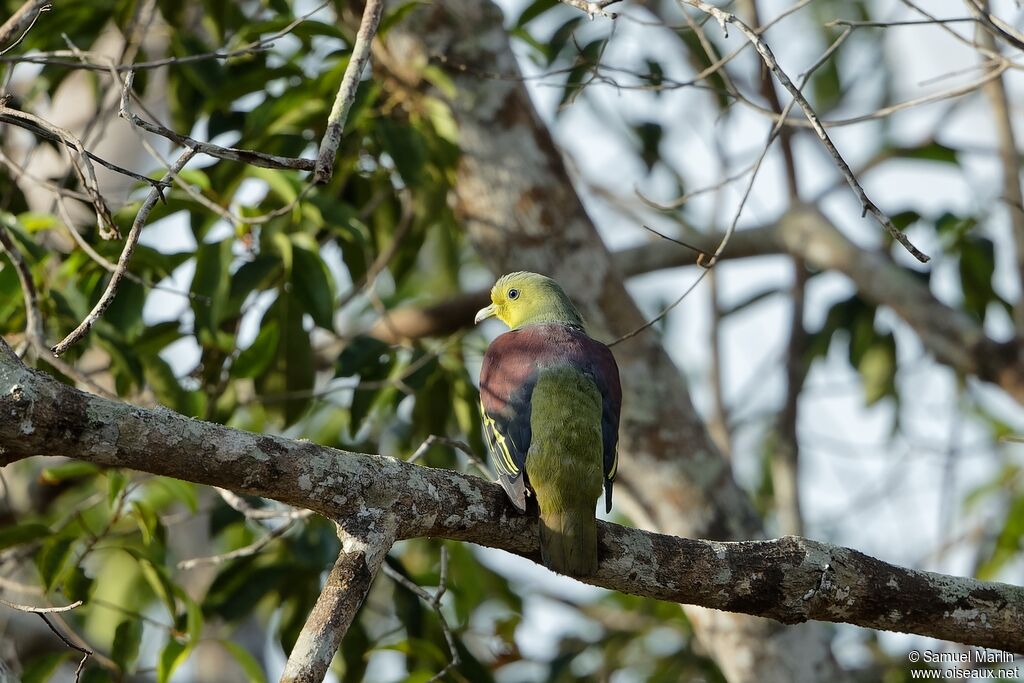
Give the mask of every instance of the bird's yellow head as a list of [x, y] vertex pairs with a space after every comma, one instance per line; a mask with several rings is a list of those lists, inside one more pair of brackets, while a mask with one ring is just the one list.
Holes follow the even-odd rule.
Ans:
[[532, 272], [520, 271], [501, 276], [491, 290], [490, 295], [492, 303], [478, 312], [475, 318], [476, 323], [491, 317], [496, 317], [512, 329], [539, 323], [559, 323], [583, 328], [583, 321], [581, 315], [559, 284], [550, 278]]

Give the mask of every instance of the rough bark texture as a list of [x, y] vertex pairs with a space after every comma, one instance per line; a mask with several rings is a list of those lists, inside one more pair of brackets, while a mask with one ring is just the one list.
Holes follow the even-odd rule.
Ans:
[[319, 683], [324, 680], [333, 658], [366, 597], [374, 579], [394, 541], [394, 524], [392, 519], [373, 514], [366, 514], [345, 521], [338, 530], [342, 545], [339, 556], [327, 578], [321, 593], [296, 641], [281, 678], [281, 683]]
[[[245, 432], [185, 417], [167, 410], [148, 410], [86, 394], [25, 367], [0, 340], [0, 463], [40, 454], [64, 455], [106, 466], [126, 467], [270, 498], [314, 510], [343, 523], [354, 540], [346, 546], [317, 608], [327, 605], [309, 629], [342, 628], [354, 612], [391, 539], [427, 536], [467, 541], [539, 560], [536, 519], [517, 512], [498, 485], [456, 472], [419, 466], [384, 456], [352, 453], [272, 436]], [[1024, 654], [1024, 588], [900, 568], [852, 550], [795, 537], [763, 541], [725, 542], [679, 538], [600, 522], [599, 531], [600, 569], [586, 582], [622, 592], [770, 618], [789, 625], [811, 619], [908, 632]]]
[[[461, 158], [456, 190], [458, 206], [478, 253], [497, 272], [533, 270], [555, 277], [581, 307], [594, 336], [608, 340], [633, 331], [645, 322], [571, 184], [559, 152], [533, 108], [510, 47], [500, 11], [490, 1], [454, 0], [421, 8], [388, 32], [387, 50], [378, 55], [385, 68], [412, 88], [422, 88], [421, 67], [429, 61], [442, 65], [456, 85], [451, 106], [459, 127]], [[715, 448], [694, 409], [684, 379], [663, 348], [656, 332], [649, 330], [614, 347], [624, 388], [618, 487], [643, 504], [645, 515], [664, 533], [720, 539], [751, 539], [765, 533], [745, 493], [735, 484], [728, 463]], [[687, 612], [700, 640], [731, 681], [813, 681], [838, 678], [841, 672], [831, 656], [825, 631], [819, 628], [781, 629], [770, 623], [689, 608]], [[480, 74], [502, 74], [503, 78], [480, 78]]]

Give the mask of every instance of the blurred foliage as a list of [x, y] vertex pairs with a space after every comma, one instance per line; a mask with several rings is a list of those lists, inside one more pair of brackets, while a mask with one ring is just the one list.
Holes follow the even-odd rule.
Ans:
[[[307, 190], [303, 174], [262, 169], [224, 161], [195, 163], [180, 175], [202, 196], [173, 187], [153, 211], [147, 232], [182, 231], [189, 246], [172, 251], [140, 244], [130, 266], [137, 280], [123, 283], [113, 304], [85, 341], [66, 354], [69, 361], [96, 369], [93, 376], [127, 400], [241, 428], [301, 436], [329, 446], [408, 456], [429, 434], [456, 436], [483, 453], [477, 415], [478, 394], [466, 366], [484, 350], [478, 339], [455, 338], [394, 348], [361, 333], [384, 307], [442, 298], [458, 290], [462, 268], [475, 262], [447, 200], [459, 154], [454, 124], [444, 103], [423, 94], [412, 97], [393, 82], [366, 81], [359, 89], [331, 184]], [[0, 561], [22, 581], [37, 584], [55, 604], [80, 599], [85, 604], [63, 618], [96, 652], [83, 674], [84, 681], [192, 679], [213, 660], [225, 672], [207, 680], [266, 681], [263, 631], [289, 652], [339, 548], [334, 528], [323, 520], [254, 522], [209, 490], [189, 483], [79, 463], [34, 459], [8, 468], [7, 483], [19, 491], [0, 528]], [[264, 50], [236, 57], [176, 63], [167, 69], [168, 125], [176, 130], [271, 154], [312, 157], [349, 54], [353, 24], [307, 18]], [[706, 658], [690, 653], [690, 630], [677, 606], [610, 595], [593, 605], [571, 605], [579, 622], [599, 625], [585, 640], [573, 635], [553, 644], [554, 658], [527, 664], [540, 680], [604, 679], [620, 667], [645, 672], [650, 681], [675, 681], [684, 670], [717, 671]], [[517, 644], [525, 597], [508, 578], [484, 566], [469, 547], [449, 543], [448, 589], [443, 606], [454, 629], [461, 663], [445, 680], [482, 682], [526, 664]], [[0, 215], [29, 262], [39, 292], [47, 339], [63, 338], [93, 307], [108, 279], [104, 268], [68, 243], [58, 218], [31, 209], [6, 171], [0, 171]], [[382, 576], [335, 660], [335, 671], [346, 681], [364, 680], [375, 658], [408, 681], [427, 681], [450, 660], [435, 613], [417, 597]], [[136, 61], [231, 51], [284, 30], [313, 5], [287, 2], [160, 2], [164, 51], [148, 53], [161, 40], [145, 41]], [[87, 49], [106, 26], [129, 27], [140, 6], [131, 0], [63, 2], [39, 23], [56, 18], [70, 41]], [[401, 543], [389, 560], [394, 568], [428, 588], [438, 582], [439, 541]], [[17, 341], [27, 320], [15, 272], [5, 261], [0, 269], [0, 334]], [[59, 680], [79, 659], [45, 632], [46, 646], [23, 664], [25, 681]], [[60, 65], [41, 68], [29, 95], [15, 105], [30, 110], [42, 105], [76, 72]], [[223, 553], [255, 543], [290, 527], [258, 553], [184, 570], [179, 561]], [[35, 29], [17, 50], [66, 50], [59, 31]], [[436, 445], [420, 461], [431, 466], [466, 468], [465, 458]], [[101, 241], [90, 227], [84, 237], [101, 256], [116, 262], [122, 243]], [[138, 193], [115, 213], [123, 233], [130, 226], [142, 198]], [[396, 240], [401, 240], [368, 290], [365, 278]], [[644, 619], [643, 629], [616, 628], [618, 618]], [[135, 80], [140, 93], [154, 77], [142, 70]], [[385, 30], [408, 6], [383, 19]], [[6, 0], [0, 15], [21, 3]]]
[[[463, 335], [393, 348], [361, 332], [386, 309], [453, 295], [478, 266], [448, 201], [458, 159], [458, 137], [450, 112], [441, 100], [384, 77], [361, 85], [330, 184], [307, 189], [304, 175], [222, 161], [195, 163], [181, 175], [196, 191], [173, 187], [155, 210], [130, 266], [138, 281], [126, 281], [105, 316], [67, 357], [125, 399], [245, 429], [300, 436], [328, 446], [407, 456], [430, 434], [460, 438], [482, 454], [476, 391], [470, 371], [484, 350], [481, 339]], [[289, 651], [338, 549], [333, 527], [325, 521], [249, 520], [210, 490], [185, 482], [39, 457], [5, 470], [9, 506], [0, 509], [0, 569], [41, 589], [52, 602], [85, 601], [63, 619], [96, 650], [83, 676], [84, 681], [193, 679], [216, 660], [216, 680], [266, 681], [267, 641]], [[344, 20], [335, 24], [329, 10], [292, 26], [314, 4], [289, 0], [159, 0], [159, 37], [146, 41], [135, 61], [233, 51], [292, 27], [264, 49], [229, 58], [176, 62], [166, 69], [167, 125], [180, 132], [270, 154], [312, 157], [349, 55], [356, 19], [346, 2], [328, 3]], [[696, 643], [679, 607], [616, 593], [575, 602], [535, 587], [524, 588], [468, 546], [448, 542], [448, 585], [443, 607], [463, 663], [444, 680], [642, 681], [723, 680]], [[382, 576], [333, 662], [341, 680], [428, 680], [450, 660], [443, 632], [429, 604]], [[52, 209], [32, 207], [6, 169], [0, 169], [0, 217], [31, 266], [49, 341], [60, 339], [83, 319], [104, 289], [108, 272], [71, 243]], [[609, 74], [600, 67], [611, 36], [556, 0], [534, 0], [507, 27], [535, 63], [560, 78], [560, 111]], [[855, 294], [832, 302], [822, 324], [809, 332], [807, 367], [837, 347], [861, 377], [866, 404], [900, 401], [897, 337], [877, 308]], [[919, 223], [938, 236], [946, 259], [956, 263], [962, 308], [981, 321], [1007, 304], [993, 287], [994, 245], [977, 227], [985, 216], [924, 215], [911, 206], [894, 218], [901, 227]], [[66, 50], [68, 41], [87, 50], [107, 27], [132, 27], [141, 5], [134, 0], [62, 0], [19, 45], [16, 52]], [[979, 576], [991, 577], [1020, 555], [1024, 541], [1024, 476], [1010, 467], [967, 501], [998, 507], [1001, 524], [986, 540], [976, 563]], [[679, 55], [645, 52], [635, 73], [613, 75], [653, 94], [683, 86], [666, 75], [679, 56], [697, 73], [725, 54], [714, 42], [710, 55], [689, 26], [674, 29]], [[682, 190], [682, 179], [665, 155], [670, 135], [665, 122], [638, 115], [619, 130], [648, 174], [667, 169]], [[392, 568], [431, 591], [439, 581], [439, 540], [401, 542], [388, 558]], [[97, 89], [101, 78], [54, 64], [40, 68], [14, 105], [34, 112], [76, 77]], [[812, 78], [810, 98], [825, 113], [843, 107], [856, 76], [837, 58]], [[538, 639], [520, 627], [530, 610], [571, 613], [573, 627], [548, 644], [548, 655], [529, 658], [519, 648]], [[0, 335], [18, 341], [27, 323], [16, 273], [4, 260], [0, 264]], [[46, 631], [44, 646], [23, 663], [25, 681], [59, 680], [78, 660]], [[934, 164], [959, 165], [958, 151], [934, 141], [907, 147], [881, 134], [876, 157]], [[870, 19], [869, 2], [821, 1], [809, 5], [816, 19]], [[178, 562], [244, 548], [281, 533], [257, 553], [183, 570]], [[735, 102], [721, 73], [707, 81], [714, 116], [728, 116]], [[437, 444], [421, 460], [426, 465], [466, 469], [464, 457]], [[116, 262], [122, 243], [101, 241], [89, 225], [83, 238], [103, 257]], [[114, 216], [125, 233], [141, 203], [141, 189]], [[907, 664], [878, 657], [887, 680], [907, 680]], [[776, 289], [758, 293], [724, 313], [736, 316], [781, 292]], [[423, 76], [442, 91], [453, 87], [438, 68], [428, 65]], [[877, 49], [879, 35], [862, 31], [849, 44]], [[175, 249], [160, 249], [160, 231], [183, 233]], [[824, 49], [838, 33], [822, 26], [812, 38]], [[1012, 431], [991, 415], [980, 415], [1000, 438]], [[415, 4], [406, 3], [383, 18], [384, 31]], [[157, 79], [142, 70], [135, 80], [140, 94]], [[19, 6], [21, 0], [0, 0], [3, 17]], [[766, 512], [772, 493], [767, 485], [759, 493]], [[669, 2], [649, 9], [664, 16]]]

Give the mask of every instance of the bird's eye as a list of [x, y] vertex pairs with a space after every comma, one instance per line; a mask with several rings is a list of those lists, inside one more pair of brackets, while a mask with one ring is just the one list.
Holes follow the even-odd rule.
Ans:
[[520, 293], [518, 289], [513, 288], [508, 291], [507, 295], [509, 300], [514, 300], [519, 298]]

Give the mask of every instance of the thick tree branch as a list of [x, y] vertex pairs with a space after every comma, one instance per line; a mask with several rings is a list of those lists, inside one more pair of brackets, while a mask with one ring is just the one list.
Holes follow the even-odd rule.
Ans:
[[281, 683], [320, 683], [324, 678], [346, 632], [351, 625], [395, 539], [394, 520], [371, 511], [365, 511], [355, 517], [339, 523], [338, 532], [342, 545], [338, 558], [328, 576], [321, 593], [296, 641], [281, 678]]
[[[339, 625], [353, 598], [340, 596], [360, 572], [348, 573], [362, 561], [363, 581], [368, 582], [390, 540], [426, 536], [472, 542], [538, 560], [536, 519], [516, 512], [498, 485], [452, 471], [423, 467], [387, 457], [352, 453], [279, 437], [245, 432], [192, 419], [166, 410], [148, 410], [86, 394], [23, 366], [0, 340], [0, 460], [7, 462], [38, 454], [63, 455], [105, 466], [125, 467], [270, 498], [314, 510], [363, 530], [368, 518], [393, 520], [392, 531], [378, 531], [379, 542], [346, 545], [336, 573], [341, 584], [329, 584], [324, 617], [331, 615]], [[897, 567], [850, 549], [795, 537], [763, 541], [721, 542], [679, 538], [601, 522], [599, 526], [600, 568], [585, 582], [622, 592], [770, 618], [790, 625], [808, 620], [851, 623], [870, 628], [901, 631], [1024, 654], [1024, 588]], [[362, 584], [351, 593], [361, 601]]]

